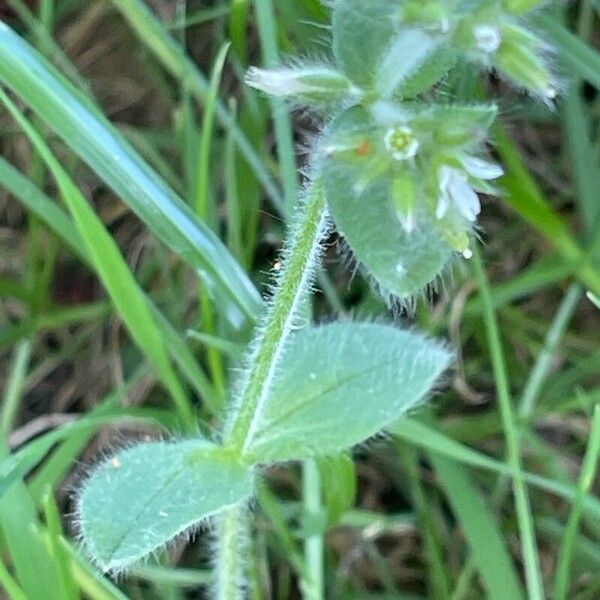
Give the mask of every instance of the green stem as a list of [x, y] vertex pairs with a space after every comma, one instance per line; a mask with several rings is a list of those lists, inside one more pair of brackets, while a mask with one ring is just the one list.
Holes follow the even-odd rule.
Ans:
[[583, 295], [583, 289], [577, 284], [572, 284], [563, 299], [545, 338], [543, 347], [527, 380], [519, 405], [519, 417], [526, 418], [531, 416], [534, 410], [536, 402], [551, 371], [556, 352], [577, 307]]
[[214, 596], [216, 600], [239, 600], [243, 593], [245, 579], [244, 574], [244, 553], [244, 548], [249, 542], [249, 527], [248, 510], [246, 506], [237, 506], [225, 510], [218, 516], [217, 542], [218, 546], [216, 569], [216, 592]]
[[[300, 204], [284, 252], [284, 266], [279, 277], [264, 323], [255, 340], [254, 349], [248, 361], [250, 365], [238, 399], [226, 423], [223, 443], [229, 446], [242, 460], [258, 423], [286, 340], [292, 330], [304, 297], [310, 286], [311, 279], [319, 256], [321, 239], [326, 227], [326, 203], [321, 187], [318, 183], [309, 190], [305, 203]], [[241, 557], [240, 530], [249, 528], [247, 511], [245, 507], [238, 507], [227, 510], [219, 518], [219, 551], [217, 559], [217, 600], [232, 600], [237, 599], [243, 575], [243, 562]]]
[[577, 491], [569, 518], [563, 535], [557, 563], [554, 585], [554, 600], [566, 600], [568, 595], [573, 555], [583, 508], [583, 500], [593, 484], [598, 464], [600, 452], [600, 405], [597, 405], [594, 412], [588, 444], [581, 468]]
[[308, 192], [306, 202], [299, 207], [284, 253], [284, 264], [265, 320], [254, 342], [254, 349], [248, 363], [252, 367], [242, 385], [240, 394], [226, 424], [224, 442], [242, 457], [246, 452], [261, 418], [263, 409], [268, 396], [277, 365], [287, 338], [293, 329], [302, 300], [309, 288], [320, 249], [320, 242], [326, 227], [325, 199], [321, 186], [317, 183]]
[[4, 400], [0, 413], [0, 453], [2, 453], [2, 448], [7, 446], [8, 437], [12, 427], [19, 408], [30, 359], [32, 347], [30, 340], [24, 340], [19, 343], [16, 349], [14, 358], [5, 392]]
[[[322, 533], [317, 532], [307, 537], [305, 541], [304, 552], [305, 556], [304, 571], [302, 586], [304, 600], [324, 600], [324, 580], [323, 563], [324, 541]], [[313, 459], [305, 461], [302, 466], [303, 482], [303, 503], [307, 515], [317, 515], [322, 512], [321, 497], [321, 481], [317, 462]]]
[[489, 285], [479, 253], [475, 251], [473, 260], [475, 276], [482, 299], [483, 313], [495, 378], [497, 395], [507, 448], [507, 460], [514, 474], [512, 483], [518, 524], [521, 537], [521, 543], [528, 591], [530, 600], [541, 600], [545, 597], [540, 572], [540, 566], [530, 505], [522, 469], [519, 434], [511, 399], [508, 379], [498, 324]]
[[[282, 175], [284, 189], [285, 211], [287, 215], [291, 215], [297, 196], [297, 169], [291, 120], [286, 105], [282, 100], [275, 98], [270, 99], [275, 136], [277, 143], [278, 160]], [[277, 42], [278, 38], [275, 14], [272, 0], [262, 0], [255, 3], [255, 11], [261, 43], [264, 66], [268, 68], [276, 67], [280, 63]]]

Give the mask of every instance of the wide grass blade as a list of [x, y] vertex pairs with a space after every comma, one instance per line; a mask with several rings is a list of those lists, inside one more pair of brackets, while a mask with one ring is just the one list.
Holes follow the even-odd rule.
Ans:
[[475, 563], [486, 591], [486, 598], [493, 600], [517, 599], [525, 597], [500, 531], [482, 496], [471, 480], [468, 471], [464, 466], [431, 452], [429, 459], [433, 465], [449, 502], [460, 523], [471, 550], [471, 556]]
[[69, 147], [85, 161], [146, 224], [155, 235], [192, 266], [209, 286], [217, 286], [238, 310], [238, 319], [246, 318], [253, 319], [261, 309], [261, 298], [243, 270], [213, 232], [203, 223], [198, 220], [187, 206], [143, 160], [139, 155], [89, 101], [78, 92], [36, 51], [5, 24], [0, 22], [0, 79], [27, 102], [43, 121], [61, 137]]

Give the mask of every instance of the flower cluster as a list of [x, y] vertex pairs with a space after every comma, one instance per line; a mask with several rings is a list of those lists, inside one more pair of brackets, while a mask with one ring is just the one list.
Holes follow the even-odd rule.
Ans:
[[[493, 69], [536, 97], [548, 102], [556, 93], [557, 86], [547, 63], [548, 48], [528, 23], [528, 15], [539, 6], [541, 0], [378, 0], [357, 8], [356, 0], [333, 0], [333, 66], [301, 65], [271, 70], [251, 69], [246, 82], [260, 90], [323, 111], [332, 117], [320, 138], [312, 172], [323, 176], [332, 216], [356, 255], [387, 293], [400, 295], [439, 274], [453, 251], [471, 257], [470, 238], [481, 208], [478, 193], [494, 193], [491, 182], [503, 174], [500, 167], [487, 159], [484, 146], [498, 109], [492, 104], [458, 105], [433, 101], [438, 85], [458, 61], [471, 61], [487, 69]], [[391, 248], [383, 247], [386, 243], [406, 252], [420, 253], [413, 256], [414, 270], [398, 269]], [[436, 231], [435, 243], [445, 246], [433, 251], [431, 231]], [[355, 214], [363, 209], [369, 228]], [[397, 231], [389, 228], [390, 217], [396, 221]], [[378, 236], [385, 229], [387, 242]], [[379, 218], [371, 206], [376, 202]]]
[[419, 215], [426, 212], [433, 216], [433, 222], [446, 242], [452, 249], [470, 257], [469, 232], [480, 211], [480, 204], [477, 191], [491, 192], [488, 182], [501, 176], [503, 171], [499, 166], [479, 156], [479, 148], [487, 135], [487, 128], [495, 117], [496, 109], [494, 105], [423, 105], [401, 106], [382, 100], [367, 109], [354, 109], [354, 119], [337, 118], [324, 134], [322, 148], [327, 160], [336, 163], [336, 168], [361, 173], [355, 180], [352, 190], [365, 203], [371, 199], [370, 187], [384, 180], [388, 190], [387, 197], [394, 207], [401, 226], [408, 235], [418, 227]]

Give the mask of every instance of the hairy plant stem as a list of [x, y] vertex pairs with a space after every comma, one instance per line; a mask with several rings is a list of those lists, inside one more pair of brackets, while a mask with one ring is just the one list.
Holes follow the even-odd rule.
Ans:
[[[248, 363], [246, 377], [243, 381], [238, 398], [226, 422], [223, 442], [242, 460], [262, 415], [272, 381], [288, 335], [293, 331], [294, 323], [303, 299], [308, 291], [320, 253], [320, 243], [326, 228], [325, 198], [320, 184], [316, 182], [308, 191], [305, 202], [298, 207], [293, 224], [290, 229], [283, 254], [283, 267], [278, 278], [273, 297], [262, 326], [258, 331]], [[217, 600], [235, 600], [239, 597], [240, 581], [244, 580], [241, 554], [243, 546], [240, 542], [240, 531], [248, 529], [248, 510], [244, 505], [229, 509], [219, 516], [218, 530], [219, 540], [219, 551], [217, 557]]]
[[315, 183], [308, 192], [306, 200], [298, 209], [283, 254], [283, 264], [267, 314], [254, 342], [253, 349], [248, 361], [249, 369], [236, 402], [225, 427], [224, 443], [242, 458], [246, 452], [261, 418], [270, 389], [287, 337], [293, 330], [298, 311], [310, 285], [320, 251], [320, 242], [326, 227], [325, 199], [320, 183]]
[[216, 591], [214, 597], [218, 600], [238, 600], [243, 596], [245, 587], [245, 579], [244, 574], [245, 566], [244, 550], [248, 548], [250, 543], [248, 508], [244, 506], [237, 506], [225, 510], [219, 516], [217, 534]]

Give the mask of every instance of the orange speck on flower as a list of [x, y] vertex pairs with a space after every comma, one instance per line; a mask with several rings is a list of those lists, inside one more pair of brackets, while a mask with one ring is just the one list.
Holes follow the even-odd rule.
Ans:
[[364, 157], [368, 155], [371, 151], [371, 144], [366, 140], [365, 140], [359, 144], [355, 151], [356, 155], [360, 157]]

